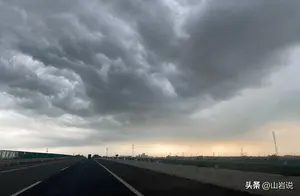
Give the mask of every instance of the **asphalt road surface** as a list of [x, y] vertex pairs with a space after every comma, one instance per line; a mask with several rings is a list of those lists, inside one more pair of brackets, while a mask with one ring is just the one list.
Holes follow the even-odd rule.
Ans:
[[102, 196], [108, 196], [112, 195], [119, 196], [191, 196], [197, 195], [230, 196], [250, 196], [251, 194], [243, 192], [235, 191], [219, 187], [212, 185], [204, 184], [194, 181], [155, 172], [148, 170], [100, 159], [94, 160], [88, 160], [86, 159], [82, 161], [73, 160], [64, 161], [57, 163], [10, 172], [0, 174], [0, 196], [14, 195], [23, 196]]
[[81, 159], [76, 158], [72, 158], [72, 159], [61, 160], [57, 161], [39, 164], [27, 166], [20, 166], [20, 168], [16, 168], [3, 171], [0, 171], [0, 196], [6, 196], [11, 195], [27, 187], [36, 182], [44, 180], [55, 174], [60, 172], [61, 170], [62, 169], [66, 167], [74, 164], [80, 161]]
[[93, 195], [101, 196], [99, 195], [108, 196], [112, 195], [119, 196], [135, 196], [137, 195], [133, 192], [107, 171], [94, 160], [86, 160], [81, 163], [74, 165], [64, 170], [58, 174], [53, 176], [47, 180], [41, 183], [20, 195], [18, 196], [95, 196]]
[[127, 165], [105, 160], [98, 159], [97, 161], [113, 172], [129, 184], [135, 188], [139, 191], [145, 196], [252, 196], [254, 195], [246, 192], [237, 191], [213, 185], [201, 183], [196, 181], [191, 180], [160, 173], [145, 169], [139, 168], [133, 166]]
[[[51, 162], [55, 162], [60, 161], [60, 159], [58, 159], [56, 160], [46, 160], [40, 161], [26, 162], [22, 162], [18, 164], [8, 165], [10, 166], [5, 166], [1, 165], [1, 160], [0, 163], [0, 172], [3, 171], [11, 170], [20, 168], [24, 167], [25, 168], [31, 166], [38, 165], [47, 164]], [[61, 161], [62, 160], [64, 159], [61, 159]]]

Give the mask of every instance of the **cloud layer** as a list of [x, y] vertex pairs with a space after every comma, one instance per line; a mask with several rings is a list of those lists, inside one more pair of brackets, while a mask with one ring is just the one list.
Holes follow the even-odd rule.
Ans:
[[[96, 130], [96, 136], [90, 133], [95, 138], [111, 138], [111, 140], [124, 140], [126, 134], [142, 138], [160, 135], [209, 137], [211, 133], [222, 132], [220, 127], [211, 124], [210, 118], [206, 116], [203, 122], [198, 118], [198, 124], [190, 121], [190, 115], [214, 110], [219, 112], [218, 122], [230, 129], [244, 131], [273, 120], [271, 113], [266, 117], [256, 118], [245, 123], [237, 123], [216, 108], [225, 101], [231, 102], [228, 110], [249, 103], [239, 103], [237, 96], [249, 88], [259, 88], [275, 71], [282, 70], [282, 66], [288, 64], [284, 58], [287, 50], [298, 45], [300, 38], [300, 2], [294, 1], [227, 0], [221, 3], [215, 0], [203, 1], [155, 0], [151, 1], [115, 0], [94, 0], [82, 1], [66, 0], [61, 2], [28, 0], [19, 1], [13, 0], [8, 1], [0, 0], [0, 108], [34, 117], [42, 115], [51, 118], [60, 126], [75, 127], [79, 129]], [[256, 114], [256, 109], [240, 108]], [[289, 117], [290, 106], [286, 106], [287, 115], [281, 118]], [[183, 133], [178, 127], [187, 127], [187, 133]], [[69, 121], [61, 121], [66, 115], [71, 116]], [[83, 138], [86, 143], [92, 142], [91, 137]], [[270, 112], [276, 105], [271, 105], [266, 110]], [[282, 102], [289, 102], [290, 98], [285, 97]], [[224, 136], [229, 135], [231, 131], [225, 131]], [[199, 131], [199, 127], [208, 131]], [[256, 95], [250, 92], [248, 96]], [[266, 90], [264, 96], [269, 95]]]

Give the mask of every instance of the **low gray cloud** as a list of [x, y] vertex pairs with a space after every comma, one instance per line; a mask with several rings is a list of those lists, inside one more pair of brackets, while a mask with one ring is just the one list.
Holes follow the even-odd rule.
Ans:
[[[200, 108], [206, 108], [219, 102], [236, 96], [241, 90], [251, 87], [259, 87], [264, 79], [277, 69], [281, 58], [280, 52], [300, 42], [300, 1], [262, 1], [258, 0], [194, 1], [165, 0], [141, 1], [126, 0], [122, 1], [95, 0], [81, 1], [66, 0], [61, 2], [29, 0], [19, 1], [10, 1], [0, 0], [0, 82], [1, 91], [6, 93], [6, 98], [14, 100], [14, 108], [21, 112], [28, 112], [34, 115], [39, 114], [58, 118], [66, 113], [86, 119], [84, 123], [67, 123], [68, 125], [95, 129], [107, 128], [115, 132], [122, 127], [148, 127], [166, 124], [182, 119]], [[107, 115], [112, 118], [107, 120]]]
[[[238, 90], [253, 85], [258, 85], [262, 77], [271, 72], [274, 67], [275, 63], [269, 63], [270, 58], [275, 58], [273, 53], [299, 43], [299, 36], [300, 26], [298, 25], [300, 4], [296, 1], [283, 2], [283, 1], [233, 1], [218, 2], [220, 1], [211, 1], [206, 7], [204, 11], [199, 13], [199, 17], [195, 17], [186, 23], [189, 38], [183, 45], [183, 49], [181, 55], [180, 64], [192, 78], [190, 84], [194, 87], [190, 92], [194, 93], [201, 92], [210, 93], [214, 98], [219, 99], [230, 96]], [[198, 88], [198, 91], [193, 90]]]

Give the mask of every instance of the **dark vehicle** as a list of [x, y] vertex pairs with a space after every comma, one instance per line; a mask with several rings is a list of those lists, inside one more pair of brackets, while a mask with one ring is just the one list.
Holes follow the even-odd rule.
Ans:
[[88, 154], [88, 159], [91, 159], [91, 154]]

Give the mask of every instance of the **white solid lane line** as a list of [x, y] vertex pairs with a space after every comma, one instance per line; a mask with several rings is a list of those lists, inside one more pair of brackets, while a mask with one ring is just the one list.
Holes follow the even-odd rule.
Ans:
[[16, 193], [15, 193], [10, 196], [16, 196], [20, 194], [33, 187], [39, 184], [40, 183], [42, 182], [40, 181], [37, 182], [21, 190]]
[[60, 170], [63, 171], [68, 168], [68, 166], [62, 169]]
[[135, 194], [138, 196], [145, 196], [142, 194], [126, 182], [118, 176], [104, 166], [97, 161], [95, 159], [96, 164], [97, 163], [108, 172], [118, 180], [129, 189]]

